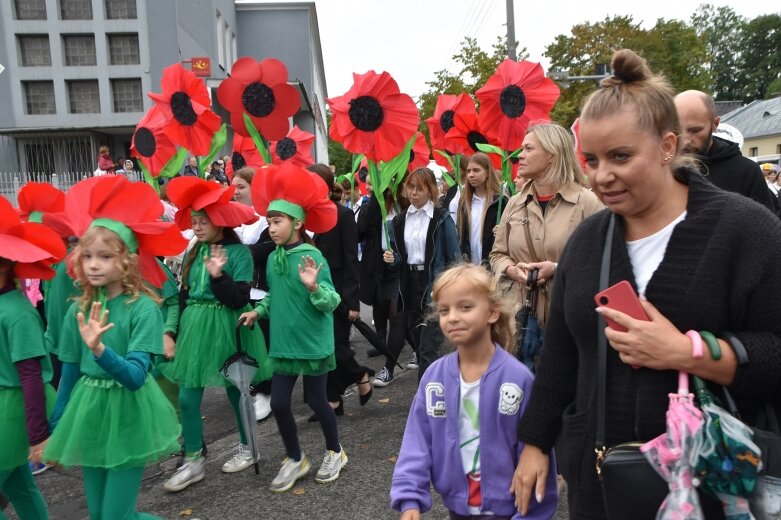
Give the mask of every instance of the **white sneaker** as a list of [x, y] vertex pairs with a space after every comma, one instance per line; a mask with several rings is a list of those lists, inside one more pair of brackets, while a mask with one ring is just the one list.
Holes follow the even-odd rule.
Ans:
[[386, 387], [393, 380], [393, 376], [385, 366], [377, 373], [371, 384], [375, 387]]
[[269, 490], [273, 492], [284, 492], [292, 488], [298, 479], [306, 475], [310, 469], [310, 465], [308, 460], [302, 452], [300, 461], [296, 461], [288, 457], [285, 458], [279, 471], [269, 486]]
[[271, 405], [270, 407], [271, 396], [259, 393], [254, 396], [254, 404], [256, 416], [256, 420], [259, 422], [265, 420], [270, 416], [271, 412]]
[[409, 360], [406, 366], [407, 369], [411, 369], [415, 370], [419, 369], [418, 359], [417, 358], [417, 354], [413, 351]]
[[205, 459], [200, 456], [197, 458], [186, 458], [183, 465], [175, 472], [173, 476], [164, 483], [164, 490], [171, 492], [177, 492], [186, 488], [190, 485], [204, 479], [205, 475]]
[[348, 460], [344, 449], [342, 448], [339, 453], [329, 450], [327, 451], [322, 464], [315, 477], [315, 482], [320, 483], [328, 483], [334, 481], [339, 477], [341, 469], [347, 464]]
[[253, 464], [253, 458], [251, 452], [246, 445], [239, 444], [233, 456], [226, 462], [222, 465], [222, 471], [226, 473], [234, 473], [245, 469]]

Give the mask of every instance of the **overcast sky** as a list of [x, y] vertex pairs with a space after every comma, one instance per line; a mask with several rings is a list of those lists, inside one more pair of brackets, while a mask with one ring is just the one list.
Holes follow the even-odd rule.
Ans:
[[[433, 80], [435, 71], [445, 68], [457, 70], [450, 57], [458, 51], [465, 35], [475, 37], [482, 48], [489, 49], [498, 35], [506, 36], [506, 2], [502, 0], [315, 0], [317, 10], [324, 61], [328, 96], [343, 95], [352, 86], [352, 72], [363, 73], [370, 69], [387, 71], [396, 79], [402, 91], [416, 98], [427, 90], [426, 82]], [[652, 27], [658, 18], [687, 20], [703, 0], [652, 0], [648, 1], [606, 0], [545, 0], [533, 2], [514, 0], [515, 34], [520, 48], [527, 47], [531, 61], [540, 61], [547, 72], [547, 63], [541, 54], [558, 34], [568, 34], [572, 26], [586, 21], [595, 22], [614, 15], [630, 15], [645, 28]], [[779, 11], [778, 2], [774, 0], [710, 0], [714, 6], [729, 5], [738, 13], [749, 18]]]

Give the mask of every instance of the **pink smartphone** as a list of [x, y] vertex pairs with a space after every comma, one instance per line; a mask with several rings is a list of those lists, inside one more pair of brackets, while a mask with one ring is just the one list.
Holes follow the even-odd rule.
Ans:
[[[624, 280], [598, 293], [594, 298], [597, 306], [602, 306], [619, 311], [639, 320], [649, 321], [649, 319], [642, 306], [638, 296], [629, 282]], [[626, 332], [626, 328], [609, 319], [606, 319], [607, 325], [617, 331]]]

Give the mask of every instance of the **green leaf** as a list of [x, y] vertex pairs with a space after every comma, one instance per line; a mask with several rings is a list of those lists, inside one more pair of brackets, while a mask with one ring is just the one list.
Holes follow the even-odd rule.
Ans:
[[481, 151], [485, 153], [494, 153], [500, 155], [503, 159], [506, 155], [506, 152], [497, 146], [484, 143], [476, 143], [476, 147]]
[[144, 176], [146, 182], [152, 186], [159, 195], [159, 185], [156, 180], [151, 174], [143, 162], [140, 157], [137, 157], [138, 163]]
[[200, 172], [204, 171], [206, 166], [209, 165], [222, 148], [227, 139], [227, 124], [222, 124], [219, 130], [214, 135], [210, 144], [210, 149], [207, 155], [202, 158], [198, 161], [199, 171]]
[[244, 112], [243, 117], [246, 127], [250, 134], [257, 149], [263, 158], [266, 164], [272, 164], [272, 161], [268, 145], [255, 126], [252, 120], [246, 112]]
[[519, 148], [508, 155], [507, 158], [508, 160], [512, 158], [514, 158], [520, 155], [520, 154], [523, 150], [523, 147], [521, 147]]
[[446, 172], [442, 172], [442, 175], [445, 181], [448, 185], [448, 187], [452, 187], [455, 183], [455, 180]]
[[[179, 148], [177, 152], [165, 165], [158, 175], [158, 176], [168, 178], [174, 177], [182, 168], [187, 156], [188, 152], [185, 148]], [[199, 169], [199, 172], [204, 170]]]
[[359, 154], [357, 155], [353, 155], [351, 172], [355, 173], [359, 169], [361, 161], [362, 161], [365, 156], [364, 154]]
[[[441, 150], [434, 150], [434, 152], [440, 155], [446, 159], [450, 167], [450, 171], [454, 173], [455, 169], [453, 159], [449, 154]], [[452, 181], [452, 176], [451, 179]]]

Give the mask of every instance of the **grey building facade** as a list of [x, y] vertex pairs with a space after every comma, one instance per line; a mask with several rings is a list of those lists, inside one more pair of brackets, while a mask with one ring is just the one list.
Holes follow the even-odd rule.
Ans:
[[[0, 172], [36, 172], [44, 174], [94, 171], [99, 146], [108, 144], [112, 158], [128, 156], [133, 128], [153, 102], [145, 95], [151, 91], [159, 92], [162, 69], [179, 61], [187, 67], [191, 57], [210, 57], [211, 77], [204, 78], [216, 105], [215, 88], [229, 74], [231, 65], [239, 56], [276, 57], [287, 64], [291, 81], [301, 93], [302, 105], [293, 122], [316, 135], [315, 160], [327, 161], [327, 134], [323, 109], [326, 90], [315, 7], [313, 2], [290, 4], [235, 4], [233, 0], [4, 0], [0, 2], [0, 62], [6, 69], [0, 76], [0, 90], [6, 103], [0, 103]], [[224, 150], [228, 154], [231, 140]]]

